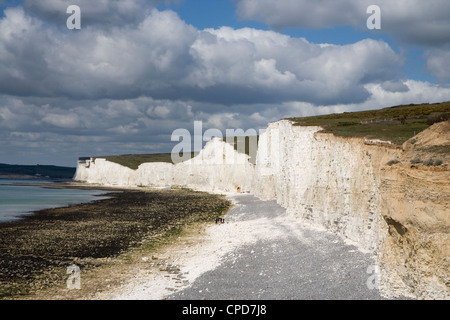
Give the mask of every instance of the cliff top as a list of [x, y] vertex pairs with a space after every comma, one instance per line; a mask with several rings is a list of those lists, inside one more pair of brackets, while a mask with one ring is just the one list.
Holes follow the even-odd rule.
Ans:
[[93, 157], [96, 158], [103, 158], [107, 160], [135, 170], [143, 163], [152, 163], [159, 162], [172, 163], [171, 154], [169, 153], [159, 153], [157, 154], [131, 154], [121, 155], [105, 156]]
[[371, 110], [356, 112], [347, 112], [335, 114], [297, 118], [292, 118], [286, 119], [294, 122], [294, 125], [305, 126], [321, 126], [325, 132], [331, 132], [336, 135], [345, 136], [356, 136], [389, 141], [397, 145], [401, 145], [406, 141], [427, 128], [434, 123], [444, 120], [450, 119], [450, 101], [441, 103], [427, 104], [418, 104], [402, 105], [375, 110]]
[[[173, 163], [171, 153], [158, 153], [156, 154], [130, 154], [124, 155], [102, 156], [98, 156], [93, 158], [103, 158], [107, 160], [130, 168], [136, 170], [141, 164], [146, 163], [153, 163], [158, 162], [169, 163]], [[234, 137], [233, 141], [235, 150], [239, 152], [238, 147], [239, 143], [244, 143], [245, 149], [245, 154], [250, 156], [249, 163], [255, 163], [256, 159], [256, 155], [251, 153], [249, 145], [250, 141], [249, 137], [245, 136], [246, 137]], [[191, 158], [195, 157], [199, 152], [191, 152]], [[228, 140], [225, 140], [227, 143], [233, 143]], [[258, 135], [256, 138], [259, 139]]]
[[433, 166], [438, 166], [442, 164], [450, 163], [450, 121], [445, 121], [434, 124], [407, 141], [402, 145], [405, 152], [402, 161], [409, 160], [411, 164], [418, 166], [418, 165]]

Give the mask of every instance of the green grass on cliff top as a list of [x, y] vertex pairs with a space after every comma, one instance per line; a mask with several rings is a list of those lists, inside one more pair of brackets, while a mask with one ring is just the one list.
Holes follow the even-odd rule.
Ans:
[[171, 154], [169, 153], [161, 153], [157, 154], [137, 154], [119, 155], [100, 157], [97, 158], [104, 158], [109, 161], [128, 167], [134, 170], [138, 169], [139, 165], [146, 163], [152, 163], [159, 162], [172, 163]]
[[[436, 115], [444, 113], [450, 113], [450, 101], [448, 102], [429, 104], [403, 105], [380, 109], [356, 112], [347, 112], [336, 114], [296, 118], [289, 118], [295, 125], [302, 126], [320, 126], [324, 128], [323, 132], [330, 132], [336, 135], [343, 136], [347, 136], [366, 137], [372, 139], [377, 139], [386, 140], [399, 145], [430, 126], [427, 122], [428, 119]], [[135, 170], [143, 163], [160, 162], [172, 163], [171, 153], [161, 153], [159, 154], [140, 154], [109, 156], [98, 158], [105, 158], [109, 161], [117, 163]], [[246, 142], [246, 153], [248, 154], [248, 145]], [[404, 124], [402, 124], [401, 118], [404, 118]], [[256, 159], [251, 159], [252, 164]]]
[[[443, 103], [408, 105], [402, 105], [376, 110], [372, 110], [357, 112], [347, 112], [336, 114], [287, 119], [294, 122], [294, 125], [303, 126], [320, 126], [324, 128], [323, 132], [330, 132], [336, 135], [345, 136], [366, 137], [370, 139], [378, 139], [390, 141], [395, 144], [399, 145], [430, 126], [427, 120], [437, 115], [450, 112], [450, 102], [441, 102]], [[401, 122], [402, 117], [404, 123]]]

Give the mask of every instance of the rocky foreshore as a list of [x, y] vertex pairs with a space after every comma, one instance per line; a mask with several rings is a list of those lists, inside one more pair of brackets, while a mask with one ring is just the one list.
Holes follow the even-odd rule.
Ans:
[[105, 191], [109, 198], [84, 204], [39, 211], [18, 221], [0, 224], [0, 299], [40, 298], [39, 292], [53, 288], [64, 288], [68, 277], [67, 268], [74, 264], [81, 268], [84, 273], [106, 264], [147, 240], [157, 236], [166, 235], [192, 223], [204, 221], [214, 222], [231, 204], [225, 197], [187, 190], [148, 190], [126, 189], [128, 190]]

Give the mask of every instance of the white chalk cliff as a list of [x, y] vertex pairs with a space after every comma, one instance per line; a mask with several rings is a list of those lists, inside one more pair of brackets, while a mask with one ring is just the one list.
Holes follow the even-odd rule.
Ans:
[[[160, 163], [146, 163], [133, 170], [102, 159], [94, 159], [79, 162], [74, 180], [110, 186], [188, 187], [196, 190], [219, 193], [251, 192], [263, 200], [275, 200], [291, 214], [311, 225], [319, 226], [350, 240], [361, 248], [375, 254], [380, 271], [380, 285], [383, 293], [389, 296], [409, 294], [415, 297], [429, 299], [450, 299], [450, 178], [448, 164], [435, 168], [423, 166], [411, 166], [408, 157], [412, 145], [406, 142], [403, 149], [387, 144], [370, 143], [363, 138], [344, 138], [321, 132], [321, 127], [309, 127], [295, 126], [288, 120], [271, 123], [259, 139], [256, 165], [249, 163], [247, 155], [236, 152], [232, 146], [218, 139], [211, 140], [196, 158], [178, 164]], [[450, 123], [437, 124], [426, 130], [432, 132], [437, 130], [440, 144], [449, 145]], [[400, 160], [398, 165], [386, 165], [392, 159]]]
[[101, 158], [92, 158], [86, 161], [79, 161], [74, 180], [109, 186], [124, 186], [129, 187], [144, 186], [164, 188], [169, 187], [185, 187], [201, 191], [222, 193], [251, 192], [255, 168], [253, 164], [249, 163], [249, 156], [235, 151], [233, 146], [216, 138], [211, 140], [197, 156], [184, 162], [176, 164], [166, 163], [145, 163], [140, 165], [136, 171]]

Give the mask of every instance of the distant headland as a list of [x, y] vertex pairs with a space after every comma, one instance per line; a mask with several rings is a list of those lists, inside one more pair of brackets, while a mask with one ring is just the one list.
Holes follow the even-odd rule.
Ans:
[[0, 162], [0, 178], [13, 179], [40, 179], [61, 180], [72, 179], [77, 168], [57, 166], [47, 165], [21, 165], [1, 164]]

